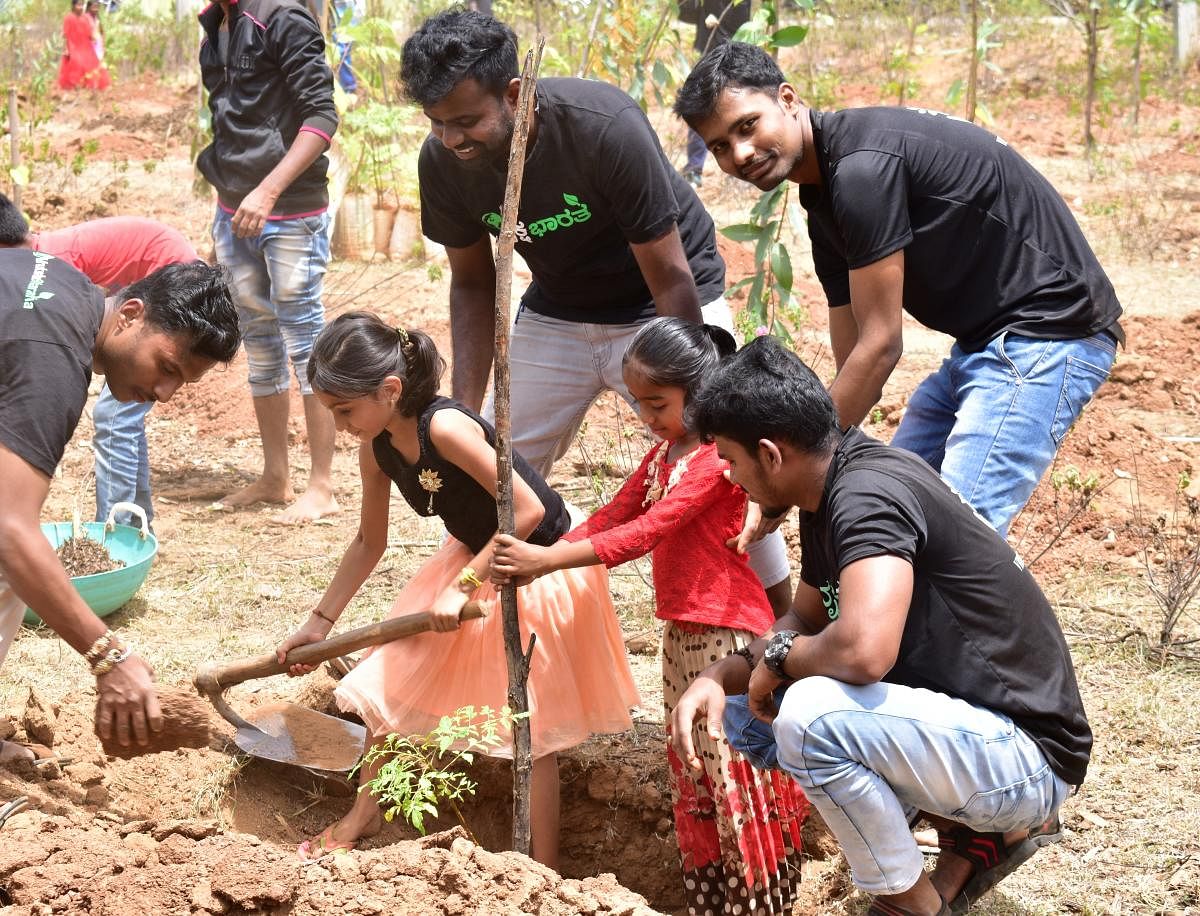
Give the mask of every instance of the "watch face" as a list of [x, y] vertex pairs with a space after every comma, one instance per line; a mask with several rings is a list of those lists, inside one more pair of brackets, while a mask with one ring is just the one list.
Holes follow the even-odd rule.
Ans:
[[795, 639], [799, 634], [795, 631], [780, 631], [771, 638], [765, 650], [763, 660], [767, 668], [778, 677], [783, 678], [787, 677], [783, 667]]

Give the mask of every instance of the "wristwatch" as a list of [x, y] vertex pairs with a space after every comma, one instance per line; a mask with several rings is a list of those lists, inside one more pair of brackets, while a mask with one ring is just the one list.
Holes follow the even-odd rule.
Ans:
[[783, 630], [775, 633], [768, 642], [762, 660], [770, 672], [780, 679], [790, 679], [783, 667], [794, 641], [801, 633], [791, 630]]

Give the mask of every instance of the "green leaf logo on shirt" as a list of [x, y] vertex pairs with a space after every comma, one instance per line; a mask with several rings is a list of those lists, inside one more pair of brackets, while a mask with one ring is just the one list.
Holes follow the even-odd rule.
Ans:
[[819, 588], [822, 598], [822, 602], [830, 621], [836, 621], [840, 615], [838, 595], [840, 585], [828, 582]]
[[[552, 232], [588, 221], [592, 215], [589, 206], [581, 201], [576, 195], [565, 193], [561, 196], [566, 206], [561, 212], [530, 222], [526, 231], [524, 223], [518, 223], [517, 234], [519, 241], [531, 242], [530, 236], [539, 239]], [[489, 212], [482, 215], [482, 222], [491, 229], [498, 230], [501, 224], [501, 215], [495, 212]]]

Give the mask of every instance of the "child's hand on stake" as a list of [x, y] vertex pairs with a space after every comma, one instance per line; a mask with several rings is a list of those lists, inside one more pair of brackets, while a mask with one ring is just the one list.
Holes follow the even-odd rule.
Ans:
[[457, 587], [451, 587], [444, 590], [429, 609], [431, 617], [431, 629], [438, 632], [447, 632], [457, 630], [460, 625], [460, 611], [470, 597]]
[[[322, 641], [328, 636], [333, 624], [314, 612], [297, 631], [287, 638], [277, 647], [276, 652], [277, 659], [280, 664], [284, 663], [286, 655], [292, 650], [298, 647]], [[316, 666], [296, 663], [288, 667], [287, 674], [291, 677], [299, 677], [316, 670]]]
[[526, 584], [534, 578], [548, 571], [543, 564], [547, 548], [529, 544], [510, 535], [500, 534], [495, 537], [493, 555], [490, 563], [493, 584], [504, 585], [511, 579], [515, 579], [518, 586]]

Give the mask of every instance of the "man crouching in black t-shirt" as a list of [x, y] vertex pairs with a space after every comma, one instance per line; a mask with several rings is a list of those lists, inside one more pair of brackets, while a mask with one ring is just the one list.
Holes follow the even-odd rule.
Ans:
[[[697, 719], [716, 737], [724, 720], [732, 744], [763, 767], [778, 766], [795, 776], [840, 842], [857, 885], [877, 897], [870, 914], [959, 913], [1043, 845], [1059, 838], [1058, 806], [1085, 777], [1092, 740], [1064, 636], [1043, 594], [1012, 548], [918, 457], [840, 426], [831, 397], [810, 369], [773, 339], [760, 338], [729, 359], [693, 401], [690, 421], [700, 434], [715, 440], [735, 482], [764, 505], [799, 507], [803, 568], [793, 607], [763, 639], [707, 668], [682, 697], [672, 718], [672, 739], [680, 758], [698, 767], [691, 735]], [[938, 828], [941, 853], [930, 879], [909, 826], [921, 813]]]
[[[109, 299], [80, 272], [50, 255], [25, 249], [0, 249], [0, 507], [0, 660], [2, 664], [28, 605], [56, 632], [87, 660], [97, 678], [96, 730], [102, 737], [142, 744], [163, 726], [151, 669], [88, 608], [70, 582], [53, 548], [39, 530], [39, 517], [50, 483], [84, 408], [92, 372], [103, 374], [117, 401], [166, 401], [184, 384], [195, 381], [216, 363], [229, 363], [241, 341], [236, 313], [222, 272], [199, 261], [163, 267]], [[16, 755], [17, 749], [5, 742], [0, 757]]]
[[956, 338], [948, 359], [913, 392], [892, 443], [924, 457], [1001, 534], [1031, 495], [1068, 429], [1108, 374], [1122, 333], [1118, 321], [1121, 309], [1113, 289], [1066, 204], [1046, 179], [1001, 139], [973, 124], [931, 111], [889, 107], [820, 112], [806, 108], [770, 56], [758, 48], [735, 42], [707, 52], [682, 86], [674, 109], [703, 137], [722, 170], [767, 191], [788, 179], [799, 184], [799, 200], [806, 211], [815, 268], [828, 300], [831, 344], [838, 372], [830, 391], [843, 423], [857, 426], [877, 401], [902, 352], [902, 310], [930, 328]]

